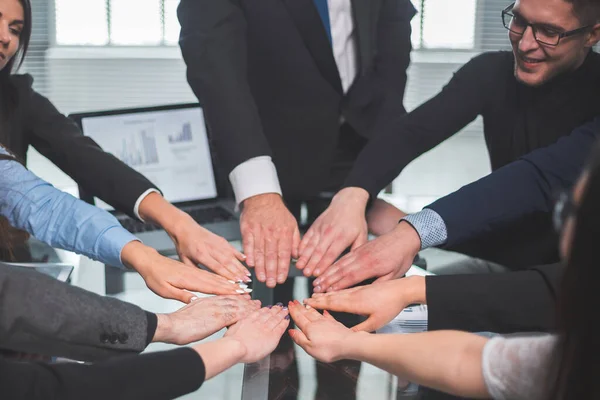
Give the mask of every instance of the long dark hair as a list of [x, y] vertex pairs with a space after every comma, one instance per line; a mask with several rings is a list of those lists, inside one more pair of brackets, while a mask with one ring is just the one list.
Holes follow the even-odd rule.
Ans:
[[[24, 23], [21, 32], [19, 42], [19, 47], [17, 52], [0, 72], [0, 121], [3, 125], [7, 123], [11, 114], [17, 106], [19, 101], [17, 89], [12, 83], [11, 76], [22, 65], [28, 50], [30, 42], [32, 30], [32, 12], [30, 0], [18, 0], [23, 7], [24, 15]], [[6, 145], [10, 146], [8, 134], [2, 134], [6, 131], [0, 127], [0, 141]]]
[[556, 378], [554, 385], [547, 398], [558, 400], [575, 399], [600, 399], [600, 332], [597, 328], [600, 305], [600, 262], [597, 258], [600, 236], [600, 144], [596, 144], [586, 170], [587, 181], [575, 215], [576, 219], [569, 257], [559, 293], [558, 310], [558, 322], [561, 335], [551, 370]]

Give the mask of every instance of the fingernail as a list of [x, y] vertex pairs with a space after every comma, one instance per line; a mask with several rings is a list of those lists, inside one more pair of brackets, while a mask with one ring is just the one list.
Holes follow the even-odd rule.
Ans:
[[238, 284], [241, 289], [244, 289], [248, 288], [248, 285], [247, 285], [243, 283], [238, 283]]
[[228, 282], [234, 284], [235, 286], [236, 282], [232, 280], [228, 280]]
[[283, 310], [288, 311], [288, 307], [283, 307]]
[[314, 285], [318, 286], [321, 282], [321, 280], [319, 279], [317, 279], [314, 281]]
[[321, 292], [321, 286], [316, 286], [314, 289], [315, 292]]
[[314, 275], [318, 276], [320, 274], [320, 270], [318, 269], [317, 268], [314, 272]]
[[253, 289], [246, 288], [245, 290], [244, 288], [244, 292], [247, 293], [252, 293]]
[[278, 306], [283, 307], [283, 303], [279, 302], [274, 305]]
[[289, 314], [285, 316], [286, 321], [287, 320], [290, 320], [290, 315]]
[[247, 293], [244, 291], [246, 290], [243, 290], [239, 289], [241, 290], [236, 290], [236, 293], [241, 294]]
[[266, 307], [268, 308], [269, 309], [270, 309], [274, 306], [270, 305]]
[[268, 279], [267, 284], [267, 286], [274, 286], [276, 285], [276, 281], [273, 279]]
[[286, 279], [286, 276], [284, 275], [280, 275], [279, 277], [278, 275], [278, 280], [280, 283], [284, 283]]
[[198, 300], [198, 298], [197, 297], [193, 297], [189, 300], [192, 302]]
[[312, 307], [311, 306], [306, 304], [305, 307], [307, 309], [312, 309]]
[[246, 255], [242, 253], [243, 254], [241, 254], [243, 259], [247, 259], [247, 256]]
[[266, 276], [263, 274], [262, 274], [258, 275], [258, 277], [259, 281], [264, 282], [266, 280]]
[[253, 281], [252, 280], [250, 277], [245, 277], [244, 280], [244, 282], [248, 283]]

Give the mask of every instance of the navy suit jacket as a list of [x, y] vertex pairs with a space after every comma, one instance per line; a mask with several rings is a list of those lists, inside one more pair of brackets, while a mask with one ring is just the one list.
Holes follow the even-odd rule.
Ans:
[[182, 0], [177, 12], [181, 26], [180, 45], [187, 68], [188, 82], [202, 105], [219, 161], [227, 173], [249, 158], [271, 155], [276, 166], [284, 195], [290, 198], [305, 198], [322, 191], [333, 162], [340, 132], [340, 120], [342, 116], [358, 134], [366, 138], [390, 120], [389, 115], [404, 114], [403, 99], [411, 48], [409, 23], [416, 11], [409, 0], [351, 0], [355, 25], [358, 74], [348, 93], [343, 93], [340, 77], [329, 41], [313, 0]]

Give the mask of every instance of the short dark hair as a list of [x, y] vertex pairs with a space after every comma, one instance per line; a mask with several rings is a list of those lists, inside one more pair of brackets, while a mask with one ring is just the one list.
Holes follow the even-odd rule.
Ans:
[[574, 11], [576, 15], [585, 25], [589, 25], [594, 24], [600, 22], [600, 0], [564, 0], [568, 3], [572, 4]]

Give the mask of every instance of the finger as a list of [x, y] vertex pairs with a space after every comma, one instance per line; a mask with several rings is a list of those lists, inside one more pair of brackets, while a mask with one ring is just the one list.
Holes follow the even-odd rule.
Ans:
[[306, 336], [305, 337], [304, 333], [299, 330], [295, 329], [289, 329], [288, 332], [293, 341], [298, 345], [304, 349], [309, 346], [310, 342]]
[[293, 302], [289, 302], [288, 306], [289, 312], [294, 322], [301, 330], [305, 331], [310, 323], [310, 320], [303, 314], [304, 307], [297, 303]]
[[191, 268], [187, 271], [182, 271], [176, 286], [181, 289], [185, 289], [194, 292], [199, 292], [207, 294], [227, 295], [242, 294], [247, 293], [235, 283], [213, 273], [203, 271], [197, 268]]
[[368, 319], [361, 323], [360, 323], [353, 327], [351, 329], [356, 332], [362, 331], [367, 332], [372, 332], [379, 328], [376, 324], [376, 322], [373, 316], [370, 316]]
[[302, 310], [301, 311], [306, 317], [309, 321], [314, 322], [315, 322], [323, 318], [323, 316], [317, 311], [314, 308], [310, 307], [306, 307], [302, 305], [296, 300], [294, 302], [300, 305]]
[[280, 238], [278, 242], [278, 256], [277, 279], [277, 283], [282, 284], [285, 282], [288, 276], [289, 268], [291, 259], [292, 247], [292, 242], [293, 232], [292, 235], [285, 235], [285, 237]]
[[237, 248], [230, 244], [229, 243], [230, 248], [234, 255], [239, 261], [244, 262], [246, 261], [247, 257], [244, 253], [240, 252]]
[[274, 306], [270, 307], [261, 309], [261, 313], [258, 318], [257, 320], [260, 324], [264, 325], [273, 315], [277, 314], [282, 307], [278, 306]]
[[266, 282], [267, 278], [267, 274], [265, 268], [265, 257], [264, 259], [265, 251], [265, 239], [261, 231], [260, 235], [259, 233], [254, 235], [255, 240], [254, 253], [254, 257], [256, 273], [257, 279], [261, 282]]
[[336, 321], [334, 317], [326, 310], [324, 310], [323, 315], [325, 318], [326, 319], [332, 321]]
[[243, 250], [246, 256], [246, 263], [251, 267], [255, 267], [254, 250], [254, 242], [255, 242], [253, 233], [249, 230], [242, 235], [242, 242]]
[[366, 231], [362, 231], [357, 238], [352, 244], [351, 248], [351, 252], [368, 242], [368, 232]]
[[193, 267], [197, 267], [198, 266], [194, 263], [187, 257], [178, 252], [179, 260], [186, 265]]
[[321, 236], [319, 232], [315, 232], [311, 237], [304, 250], [300, 254], [300, 256], [296, 264], [299, 269], [304, 269], [308, 264], [313, 255], [313, 254], [319, 243], [321, 239]]
[[[307, 246], [311, 240], [315, 233], [316, 228], [314, 223], [304, 235], [300, 243], [299, 248], [299, 253], [300, 255], [304, 253]], [[300, 270], [301, 269], [306, 265], [304, 264], [301, 265], [303, 266], [299, 266], [297, 262], [297, 266]]]
[[326, 271], [335, 261], [349, 245], [344, 240], [339, 240], [333, 242], [327, 250], [322, 258], [316, 266], [315, 265], [314, 274], [316, 276], [320, 276], [322, 272]]
[[317, 265], [321, 260], [328, 250], [332, 244], [335, 238], [333, 234], [329, 233], [322, 236], [321, 239], [314, 249], [310, 257], [309, 261], [304, 269], [304, 276], [311, 276]]
[[325, 296], [317, 298], [312, 299], [308, 299], [304, 302], [308, 305], [316, 309], [323, 309], [340, 312], [346, 312], [359, 314], [353, 304], [350, 296], [346, 294], [339, 294], [337, 291], [334, 296]]
[[298, 258], [300, 253], [299, 249], [300, 243], [300, 234], [297, 224], [294, 229], [294, 231], [292, 239], [292, 257], [296, 259]]
[[238, 276], [235, 271], [233, 271], [222, 263], [211, 253], [208, 257], [203, 257], [202, 264], [215, 273], [229, 280], [237, 280]]
[[279, 322], [279, 323], [273, 330], [280, 338], [284, 333], [285, 331], [288, 327], [290, 323], [290, 320], [289, 313], [283, 320]]
[[228, 278], [236, 281], [249, 282], [248, 274], [249, 272], [236, 258], [229, 254], [225, 254], [215, 250], [211, 252], [211, 256], [216, 260], [228, 271], [231, 276]]
[[328, 284], [328, 291], [337, 291], [348, 288], [357, 284], [367, 279], [371, 278], [375, 275], [374, 271], [370, 269], [364, 268], [357, 264], [354, 265], [346, 269], [343, 274], [338, 275], [339, 280], [331, 279], [327, 284], [325, 283], [322, 285], [324, 286]]
[[278, 247], [279, 239], [272, 233], [274, 232], [269, 232], [265, 238], [265, 254], [266, 276], [266, 281], [267, 287], [272, 288], [276, 286], [277, 267], [278, 255]]
[[286, 309], [277, 307], [279, 310], [274, 313], [271, 314], [270, 318], [266, 321], [264, 326], [269, 330], [273, 330], [281, 321], [285, 319], [285, 318], [289, 313], [290, 312]]
[[197, 297], [193, 294], [188, 291], [176, 288], [170, 285], [163, 285], [159, 290], [150, 289], [158, 295], [164, 298], [169, 299], [177, 300], [184, 303], [188, 304], [192, 302], [192, 298]]

